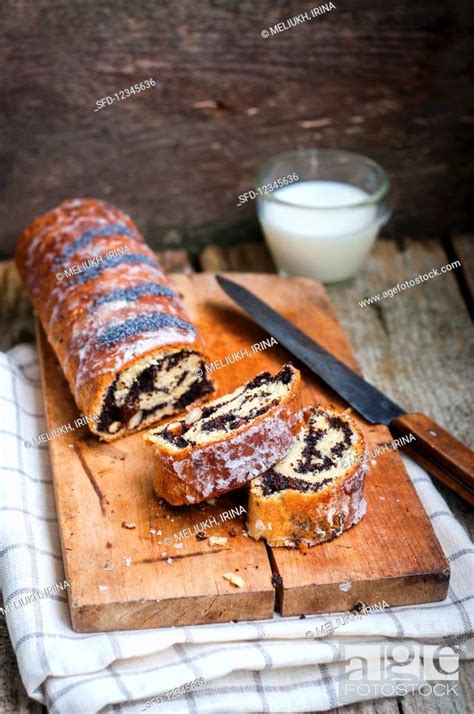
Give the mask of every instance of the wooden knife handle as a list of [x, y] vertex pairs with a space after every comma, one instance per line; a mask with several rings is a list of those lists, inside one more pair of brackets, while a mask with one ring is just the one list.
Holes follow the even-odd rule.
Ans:
[[415, 438], [407, 449], [409, 454], [432, 475], [454, 491], [470, 504], [474, 506], [474, 452], [428, 417], [420, 413], [399, 416], [390, 423], [390, 429], [396, 432], [399, 436], [412, 434]]

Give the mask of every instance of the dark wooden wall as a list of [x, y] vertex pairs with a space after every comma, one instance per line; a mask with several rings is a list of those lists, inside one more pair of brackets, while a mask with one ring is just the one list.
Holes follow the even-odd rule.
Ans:
[[[195, 252], [207, 242], [230, 242], [260, 237], [253, 203], [236, 209], [237, 195], [251, 187], [255, 168], [270, 155], [296, 147], [341, 147], [368, 154], [388, 168], [398, 183], [400, 194], [397, 211], [386, 232], [423, 236], [468, 228], [468, 206], [472, 199], [472, 133], [474, 114], [469, 68], [474, 23], [469, 0], [335, 0], [336, 10], [264, 40], [260, 31], [320, 4], [314, 0], [80, 0], [5, 0], [1, 3], [0, 58], [2, 64], [0, 102], [0, 255], [10, 255], [20, 230], [38, 213], [73, 195], [105, 197], [132, 214], [155, 247], [185, 246]], [[95, 113], [96, 100], [151, 76], [161, 83], [162, 91], [150, 90]]]

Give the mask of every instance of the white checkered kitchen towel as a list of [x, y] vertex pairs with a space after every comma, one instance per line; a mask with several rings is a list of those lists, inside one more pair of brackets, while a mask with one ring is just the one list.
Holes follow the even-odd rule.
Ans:
[[[474, 656], [472, 624], [474, 620], [472, 563], [474, 552], [471, 542], [423, 470], [407, 460], [409, 472], [452, 567], [451, 585], [448, 599], [441, 603], [393, 608], [352, 620], [332, 634], [306, 639], [307, 630], [319, 633], [324, 622], [336, 622], [336, 615], [281, 619], [277, 616], [271, 621], [97, 634], [75, 634], [70, 627], [66, 591], [52, 592], [17, 609], [7, 606], [64, 580], [47, 446], [24, 449], [23, 440], [46, 431], [36, 353], [32, 346], [19, 346], [0, 357], [0, 588], [3, 592], [7, 622], [23, 681], [30, 696], [45, 704], [53, 714], [89, 714], [114, 711], [137, 712], [147, 708], [159, 712], [297, 712], [320, 711], [373, 696], [364, 692], [342, 692], [341, 685], [347, 678], [343, 668], [344, 646], [350, 644], [418, 643], [451, 646], [462, 659]], [[203, 678], [204, 682], [173, 699], [165, 692]], [[163, 700], [148, 701], [162, 694]]]

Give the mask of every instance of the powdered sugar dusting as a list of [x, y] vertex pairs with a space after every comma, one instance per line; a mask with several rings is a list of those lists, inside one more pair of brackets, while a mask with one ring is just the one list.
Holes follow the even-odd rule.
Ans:
[[[184, 329], [188, 319], [179, 298], [171, 288], [153, 252], [144, 242], [134, 223], [126, 214], [105, 202], [88, 199], [69, 200], [35, 220], [24, 232], [18, 247], [19, 267], [46, 331], [80, 407], [86, 414], [88, 406], [100, 404], [111, 380], [132, 362], [154, 350], [169, 347], [179, 350], [185, 345], [199, 345], [199, 340], [194, 332]], [[131, 335], [119, 325], [129, 319], [136, 331], [144, 327], [146, 331]], [[165, 315], [169, 324], [161, 327], [156, 317], [153, 326], [145, 317], [158, 314]], [[117, 257], [129, 258], [131, 254], [144, 258], [145, 262], [123, 264]], [[99, 343], [98, 337], [111, 328], [114, 339], [105, 344]], [[80, 400], [81, 391], [88, 382], [93, 386], [86, 394], [89, 405]], [[160, 285], [161, 289], [138, 289], [143, 285]], [[107, 300], [106, 295], [115, 291], [118, 299]], [[101, 270], [94, 270], [97, 262]], [[124, 293], [130, 287], [134, 292]]]
[[[281, 409], [277, 409], [274, 414], [236, 435], [193, 451], [190, 456], [193, 475], [193, 486], [205, 498], [212, 494], [223, 493], [244, 484], [267, 469], [286, 454], [296, 440], [291, 428], [302, 419], [303, 411], [282, 415]], [[173, 467], [178, 478], [185, 480], [189, 466], [183, 461], [173, 459]], [[258, 448], [253, 447], [258, 443]]]

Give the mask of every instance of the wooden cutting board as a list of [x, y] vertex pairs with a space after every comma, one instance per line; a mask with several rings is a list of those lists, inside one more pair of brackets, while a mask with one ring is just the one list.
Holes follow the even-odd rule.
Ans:
[[[61, 539], [73, 629], [80, 632], [118, 630], [270, 618], [276, 608], [283, 616], [350, 610], [358, 600], [370, 605], [385, 600], [390, 606], [444, 600], [448, 588], [449, 566], [397, 452], [391, 451], [370, 462], [366, 483], [367, 513], [362, 522], [333, 541], [304, 551], [270, 548], [245, 536], [246, 493], [244, 489], [220, 498], [213, 503], [175, 509], [155, 497], [152, 488], [152, 461], [150, 451], [142, 447], [142, 433], [108, 444], [101, 444], [83, 427], [49, 441]], [[250, 346], [271, 338], [242, 313], [220, 289], [211, 273], [172, 278], [206, 341], [211, 359], [220, 361], [213, 375], [219, 394], [226, 393], [264, 369], [275, 371], [290, 358], [303, 371], [303, 402], [344, 405], [335, 394], [278, 345], [254, 352]], [[229, 276], [252, 290], [351, 367], [358, 368], [349, 345], [321, 285], [305, 278], [233, 273]], [[40, 327], [38, 333], [48, 430], [73, 422], [79, 414], [56, 359]], [[370, 449], [393, 439], [386, 428], [360, 422]], [[205, 528], [207, 536], [227, 536], [227, 543], [217, 547], [195, 537], [198, 528]], [[222, 576], [230, 571], [242, 576], [246, 584], [238, 589]], [[233, 354], [247, 348], [249, 355], [229, 364]], [[283, 585], [272, 586], [272, 573], [279, 573]]]

